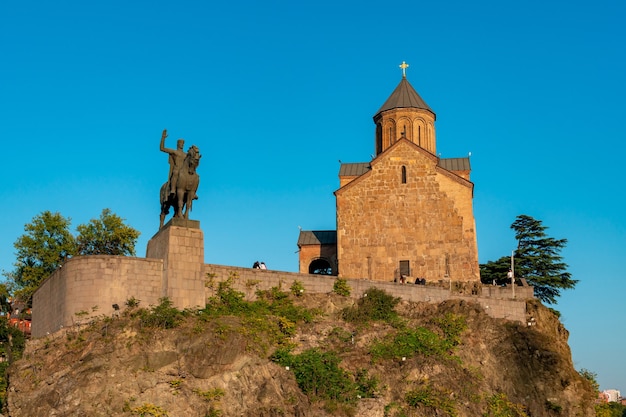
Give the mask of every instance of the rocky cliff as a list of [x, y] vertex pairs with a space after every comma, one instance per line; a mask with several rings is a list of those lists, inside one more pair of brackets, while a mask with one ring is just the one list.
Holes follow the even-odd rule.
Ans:
[[334, 294], [311, 294], [298, 297], [277, 291], [255, 303], [247, 302], [237, 294], [217, 300], [203, 312], [176, 312], [167, 305], [143, 309], [130, 307], [118, 317], [106, 318], [28, 342], [22, 358], [10, 367], [7, 416], [16, 417], [49, 416], [259, 416], [324, 416], [339, 415], [370, 416], [594, 416], [592, 387], [574, 369], [567, 341], [568, 333], [553, 312], [534, 300], [528, 302], [528, 322], [523, 324], [490, 318], [480, 306], [461, 301], [449, 301], [439, 305], [395, 301], [391, 316], [384, 306], [372, 307], [381, 317], [364, 314], [362, 303]]

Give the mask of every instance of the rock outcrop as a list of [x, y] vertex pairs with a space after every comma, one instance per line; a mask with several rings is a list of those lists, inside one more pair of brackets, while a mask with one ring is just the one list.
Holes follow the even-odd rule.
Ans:
[[[340, 366], [352, 373], [365, 368], [378, 382], [377, 392], [370, 398], [360, 398], [348, 407], [333, 408], [306, 395], [299, 387], [293, 372], [268, 358], [276, 347], [262, 335], [248, 331], [250, 324], [238, 316], [222, 316], [208, 320], [190, 314], [179, 326], [169, 329], [144, 328], [129, 314], [100, 320], [82, 328], [70, 328], [46, 337], [29, 341], [22, 358], [10, 367], [8, 415], [12, 417], [52, 416], [128, 416], [135, 415], [168, 417], [245, 416], [325, 416], [350, 414], [365, 417], [403, 415], [480, 417], [496, 409], [495, 400], [506, 403], [513, 410], [523, 410], [529, 416], [593, 416], [593, 389], [574, 369], [567, 341], [568, 333], [553, 312], [536, 301], [528, 301], [528, 323], [522, 324], [491, 318], [479, 306], [461, 301], [450, 301], [440, 304], [400, 302], [396, 307], [401, 319], [413, 326], [428, 326], [434, 318], [449, 314], [463, 317], [466, 327], [449, 359], [418, 355], [404, 360], [372, 360], [371, 343], [396, 330], [385, 322], [347, 323], [341, 319], [340, 310], [354, 301], [334, 294], [317, 294], [294, 298], [295, 302], [321, 312], [312, 322], [298, 325], [290, 340], [294, 354], [312, 348], [334, 351], [341, 359]], [[407, 403], [407, 394], [417, 387], [427, 387], [446, 399], [445, 404]]]

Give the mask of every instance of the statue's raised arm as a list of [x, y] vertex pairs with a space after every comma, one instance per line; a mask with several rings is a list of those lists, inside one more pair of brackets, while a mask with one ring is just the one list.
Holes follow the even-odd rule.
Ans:
[[166, 139], [168, 135], [167, 134], [167, 129], [164, 129], [162, 133], [162, 135], [160, 143], [160, 150], [164, 152], [168, 152], [167, 151], [164, 145]]

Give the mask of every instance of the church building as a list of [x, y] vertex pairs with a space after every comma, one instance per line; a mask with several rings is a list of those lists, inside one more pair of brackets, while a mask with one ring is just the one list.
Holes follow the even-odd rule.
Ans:
[[336, 230], [314, 231], [301, 231], [298, 239], [300, 272], [335, 275], [345, 278], [361, 278], [378, 281], [406, 280], [410, 282], [425, 280], [479, 281], [479, 272], [475, 222], [473, 212], [473, 184], [470, 180], [470, 166], [469, 157], [442, 159], [437, 156], [436, 147], [435, 113], [418, 94], [406, 78], [407, 63], [402, 62], [402, 80], [374, 116], [375, 132], [375, 156], [370, 162], [342, 163], [339, 172], [339, 189], [335, 191], [336, 201]]

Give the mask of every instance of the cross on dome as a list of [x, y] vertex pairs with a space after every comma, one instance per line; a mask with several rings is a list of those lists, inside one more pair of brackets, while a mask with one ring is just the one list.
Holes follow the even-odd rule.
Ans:
[[402, 69], [402, 72], [403, 78], [406, 78], [406, 68], [410, 67], [409, 66], [404, 60], [401, 65], [398, 66]]

